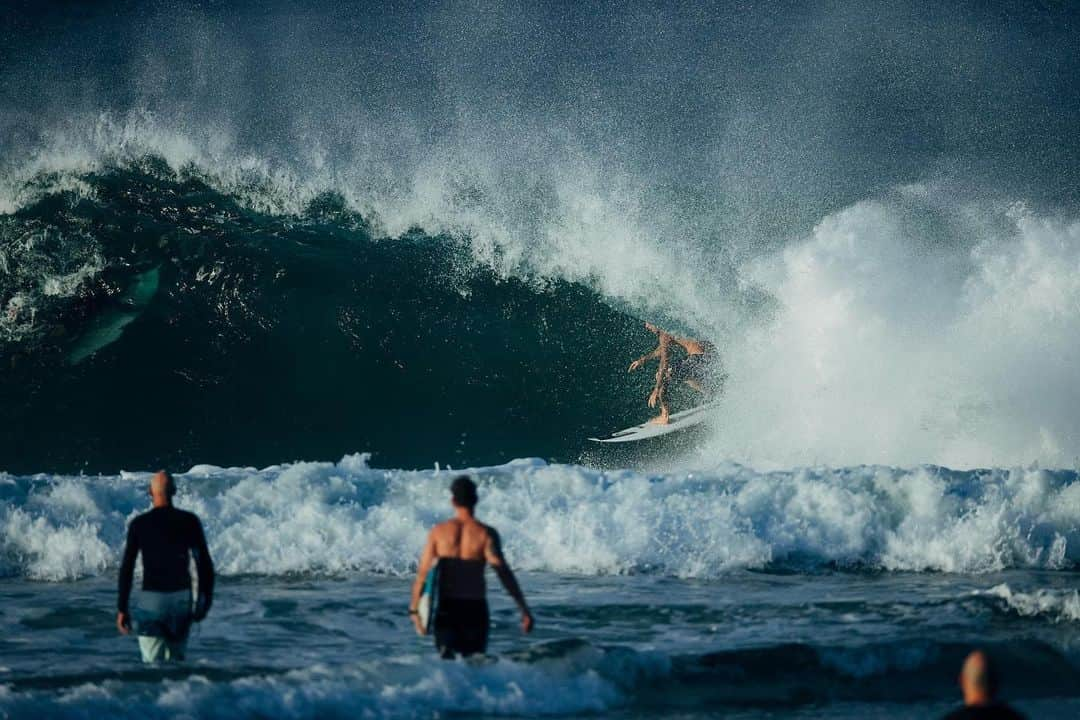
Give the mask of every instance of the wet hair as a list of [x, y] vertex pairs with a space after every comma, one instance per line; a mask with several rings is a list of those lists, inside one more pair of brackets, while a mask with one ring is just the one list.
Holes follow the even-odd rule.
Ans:
[[454, 504], [472, 510], [478, 501], [477, 487], [473, 480], [467, 475], [462, 475], [453, 480], [450, 487]]

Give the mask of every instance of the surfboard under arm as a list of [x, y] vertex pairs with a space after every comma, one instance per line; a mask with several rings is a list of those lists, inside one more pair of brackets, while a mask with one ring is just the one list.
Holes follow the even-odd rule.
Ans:
[[440, 570], [438, 557], [436, 558], [426, 576], [417, 607], [421, 625], [425, 630], [425, 634], [431, 634], [434, 629], [434, 618], [437, 612], [439, 593]]

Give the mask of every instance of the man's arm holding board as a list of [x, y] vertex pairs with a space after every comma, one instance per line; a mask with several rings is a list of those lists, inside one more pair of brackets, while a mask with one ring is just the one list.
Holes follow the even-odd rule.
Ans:
[[412, 588], [409, 610], [410, 616], [417, 631], [421, 635], [426, 634], [426, 628], [422, 627], [417, 608], [427, 575], [431, 568], [436, 556], [435, 551], [435, 529], [431, 529], [419, 560], [417, 575]]

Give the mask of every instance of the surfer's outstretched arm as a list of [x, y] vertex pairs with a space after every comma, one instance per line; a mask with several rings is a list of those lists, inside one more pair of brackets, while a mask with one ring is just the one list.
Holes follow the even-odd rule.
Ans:
[[661, 347], [659, 346], [651, 352], [644, 355], [632, 362], [629, 367], [628, 372], [632, 372], [638, 369], [651, 360], [660, 357], [661, 353]]
[[628, 371], [632, 372], [638, 369], [651, 360], [657, 358], [663, 358], [666, 352], [666, 346], [674, 337], [653, 324], [646, 322], [644, 325], [646, 329], [654, 334], [658, 336], [658, 346], [651, 352], [644, 355], [631, 363]]
[[430, 532], [420, 557], [416, 578], [413, 584], [409, 606], [410, 616], [418, 630], [422, 634], [417, 608], [427, 574], [431, 568], [435, 558], [435, 540], [434, 529]]
[[502, 553], [500, 538], [494, 528], [489, 528], [488, 540], [486, 544], [484, 553], [486, 562], [491, 565], [500, 581], [520, 610], [522, 617], [521, 623], [523, 632], [528, 633], [533, 629], [534, 620], [521, 589], [511, 568]]

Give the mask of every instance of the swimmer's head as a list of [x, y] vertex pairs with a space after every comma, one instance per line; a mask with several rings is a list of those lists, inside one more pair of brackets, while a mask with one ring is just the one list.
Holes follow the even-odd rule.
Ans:
[[452, 501], [455, 506], [461, 507], [470, 510], [474, 509], [478, 501], [477, 489], [476, 485], [469, 476], [463, 475], [454, 479], [450, 486], [452, 497]]
[[160, 470], [152, 476], [149, 491], [156, 505], [161, 504], [169, 504], [176, 491], [176, 487], [175, 482], [171, 474], [165, 470]]
[[998, 689], [998, 677], [996, 669], [988, 656], [982, 650], [976, 650], [968, 655], [963, 665], [960, 676], [960, 683], [966, 705], [980, 705], [992, 702], [996, 696]]

